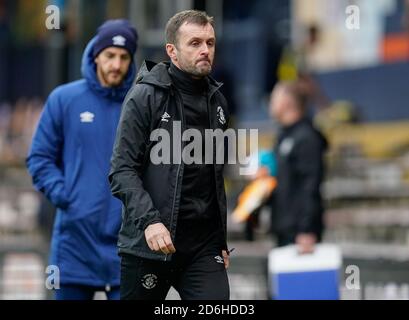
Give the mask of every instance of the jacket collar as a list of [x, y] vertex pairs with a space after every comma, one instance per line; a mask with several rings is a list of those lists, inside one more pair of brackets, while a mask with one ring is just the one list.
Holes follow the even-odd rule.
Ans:
[[[136, 78], [135, 83], [143, 83], [152, 85], [166, 89], [170, 90], [172, 86], [172, 80], [168, 72], [170, 66], [170, 62], [164, 62], [156, 63], [151, 61], [145, 60], [139, 70], [138, 74]], [[215, 80], [210, 76], [206, 77], [209, 84], [209, 95], [212, 95], [224, 84]]]

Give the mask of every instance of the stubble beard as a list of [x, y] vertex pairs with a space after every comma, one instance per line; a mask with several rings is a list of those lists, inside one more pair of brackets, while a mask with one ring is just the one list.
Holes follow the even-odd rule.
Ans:
[[208, 66], [204, 66], [190, 65], [185, 67], [184, 70], [186, 72], [195, 77], [202, 78], [207, 76], [211, 73], [212, 69], [212, 66], [210, 62], [209, 62]]
[[104, 80], [105, 84], [109, 87], [119, 87], [122, 83], [124, 81], [125, 75], [121, 73], [118, 79], [119, 80], [110, 80], [110, 77], [109, 72], [105, 72], [101, 70], [101, 75]]

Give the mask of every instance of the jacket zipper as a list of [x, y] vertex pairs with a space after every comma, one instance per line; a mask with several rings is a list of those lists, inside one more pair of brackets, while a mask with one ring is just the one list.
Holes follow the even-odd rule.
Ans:
[[[227, 242], [227, 235], [225, 231], [225, 226], [223, 222], [219, 199], [217, 187], [217, 183], [216, 164], [214, 163], [213, 165], [214, 169], [214, 173], [216, 192], [216, 198], [219, 210], [219, 218], [220, 218], [224, 236], [224, 238]], [[209, 123], [212, 129], [213, 128], [214, 128], [211, 115], [211, 110], [210, 106], [211, 104], [210, 100], [214, 93], [210, 95], [209, 94], [207, 109], [208, 107]], [[217, 159], [216, 150], [217, 152], [216, 147], [218, 146], [213, 145], [214, 149], [213, 155], [213, 159], [215, 159], [215, 154]]]
[[[177, 175], [173, 200], [170, 225], [170, 230], [172, 241], [173, 242], [175, 237], [172, 237], [172, 231], [174, 214], [176, 198], [178, 187], [179, 177], [180, 171], [182, 164], [182, 158], [178, 166]], [[180, 103], [177, 103], [177, 105], [181, 114], [182, 127], [181, 130], [183, 131], [185, 124], [184, 116], [183, 107], [180, 106]], [[166, 254], [165, 257], [164, 261], [167, 261], [168, 257], [169, 254]], [[181, 97], [178, 96], [180, 102], [181, 101], [182, 101]], [[175, 89], [174, 92], [176, 92], [176, 96], [178, 93]], [[183, 147], [182, 145], [182, 149], [183, 151]]]
[[[181, 164], [179, 164], [177, 172], [177, 177], [176, 182], [174, 195], [173, 200], [172, 210], [171, 217], [170, 227], [172, 230], [173, 225], [173, 221], [175, 205], [177, 189], [178, 185], [180, 169], [181, 168]], [[164, 260], [167, 261], [168, 255], [170, 254], [166, 254]], [[173, 241], [175, 239], [172, 239], [172, 243]], [[172, 233], [171, 236], [172, 238]], [[171, 233], [171, 230], [170, 231]]]

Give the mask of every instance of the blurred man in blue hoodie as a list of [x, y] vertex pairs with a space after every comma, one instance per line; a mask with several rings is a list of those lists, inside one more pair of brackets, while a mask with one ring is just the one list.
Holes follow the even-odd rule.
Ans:
[[50, 263], [58, 267], [60, 274], [60, 288], [55, 291], [57, 300], [70, 299], [87, 300], [92, 299], [96, 291], [105, 291], [109, 299], [119, 299], [120, 269], [120, 262], [117, 252], [117, 237], [121, 221], [121, 203], [111, 195], [108, 179], [108, 174], [115, 135], [121, 111], [121, 106], [126, 94], [132, 85], [136, 72], [133, 58], [137, 48], [137, 32], [127, 20], [109, 20], [99, 27], [97, 34], [90, 42], [84, 52], [82, 64], [83, 79], [56, 88], [49, 96], [40, 119], [27, 160], [27, 167], [32, 177], [35, 188], [43, 193], [58, 208], [52, 237]]

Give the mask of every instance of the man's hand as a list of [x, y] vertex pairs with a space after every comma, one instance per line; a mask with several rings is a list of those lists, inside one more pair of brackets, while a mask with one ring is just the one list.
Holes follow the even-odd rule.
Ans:
[[263, 166], [261, 166], [256, 173], [255, 178], [255, 179], [267, 177], [269, 176], [269, 172], [267, 167]]
[[224, 262], [225, 268], [225, 269], [229, 268], [229, 255], [226, 250], [222, 250], [222, 254]]
[[176, 250], [172, 242], [171, 238], [170, 233], [166, 227], [161, 223], [155, 223], [148, 226], [145, 230], [145, 238], [148, 245], [151, 250], [157, 252], [161, 251], [165, 254], [168, 254], [176, 252]]
[[312, 233], [302, 233], [297, 235], [296, 240], [296, 244], [298, 248], [298, 253], [303, 254], [313, 253], [315, 248], [315, 245], [317, 241], [316, 235]]

